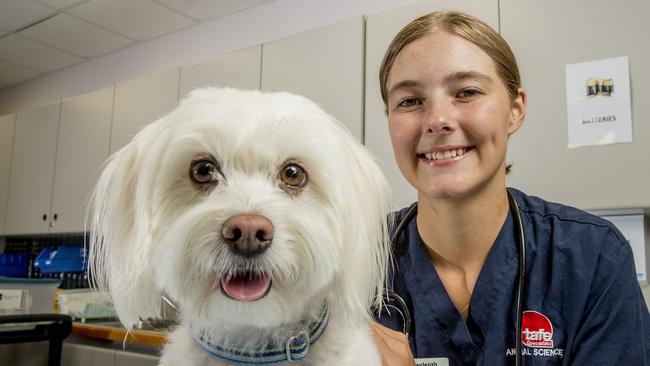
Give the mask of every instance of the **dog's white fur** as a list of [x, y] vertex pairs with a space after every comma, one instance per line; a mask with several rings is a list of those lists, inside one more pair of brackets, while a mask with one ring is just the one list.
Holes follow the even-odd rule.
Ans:
[[[142, 319], [160, 317], [161, 294], [168, 294], [181, 308], [181, 324], [170, 336], [161, 359], [161, 365], [222, 365], [227, 364], [205, 352], [191, 337], [190, 327], [207, 329], [212, 339], [253, 351], [270, 339], [285, 340], [300, 320], [316, 318], [324, 301], [329, 303], [332, 315], [326, 330], [301, 365], [380, 365], [380, 360], [367, 325], [370, 306], [379, 304], [389, 258], [389, 246], [387, 240], [388, 185], [377, 163], [342, 125], [305, 98], [285, 93], [266, 93], [228, 89], [207, 88], [194, 91], [174, 111], [144, 128], [130, 143], [110, 158], [98, 182], [91, 204], [91, 273], [101, 290], [109, 291], [120, 319], [127, 327]], [[271, 221], [275, 231], [271, 246], [261, 256], [246, 260], [228, 250], [221, 237], [222, 224], [231, 216], [244, 213], [261, 214]], [[219, 289], [219, 275], [232, 269], [236, 265], [265, 270], [272, 275], [272, 288], [266, 296], [256, 301], [240, 302], [226, 297]], [[213, 156], [224, 174], [211, 190], [200, 189], [190, 180], [189, 165], [198, 156]], [[298, 194], [289, 194], [279, 186], [278, 171], [286, 161], [296, 161], [308, 172], [309, 182]]]

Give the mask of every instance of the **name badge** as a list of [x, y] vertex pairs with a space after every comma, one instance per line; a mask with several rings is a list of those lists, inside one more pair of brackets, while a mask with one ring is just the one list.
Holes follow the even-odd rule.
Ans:
[[417, 366], [449, 366], [449, 362], [448, 358], [417, 358], [416, 357], [415, 362]]

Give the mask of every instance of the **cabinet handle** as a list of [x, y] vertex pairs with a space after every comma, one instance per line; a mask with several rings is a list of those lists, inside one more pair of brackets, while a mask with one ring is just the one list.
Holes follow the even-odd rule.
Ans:
[[42, 218], [44, 222], [45, 221], [47, 220], [47, 214], [43, 214]]
[[58, 219], [58, 215], [56, 212], [53, 216], [54, 221], [56, 221]]

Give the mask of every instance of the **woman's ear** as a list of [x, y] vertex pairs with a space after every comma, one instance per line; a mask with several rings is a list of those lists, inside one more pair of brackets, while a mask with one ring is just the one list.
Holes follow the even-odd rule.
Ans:
[[516, 132], [520, 128], [524, 122], [527, 102], [527, 94], [523, 88], [518, 88], [517, 95], [511, 102], [511, 117], [509, 122], [508, 131], [509, 136]]

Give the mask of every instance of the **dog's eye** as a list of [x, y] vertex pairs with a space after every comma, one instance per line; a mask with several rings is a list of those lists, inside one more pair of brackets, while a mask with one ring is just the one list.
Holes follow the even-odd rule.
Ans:
[[282, 184], [285, 188], [292, 189], [299, 189], [303, 187], [307, 184], [308, 180], [308, 176], [306, 171], [299, 165], [295, 163], [288, 163], [282, 167], [279, 173], [279, 178]]
[[218, 178], [217, 172], [218, 170], [214, 162], [207, 160], [198, 160], [192, 162], [190, 168], [190, 176], [193, 182], [197, 184], [204, 184], [216, 182]]

